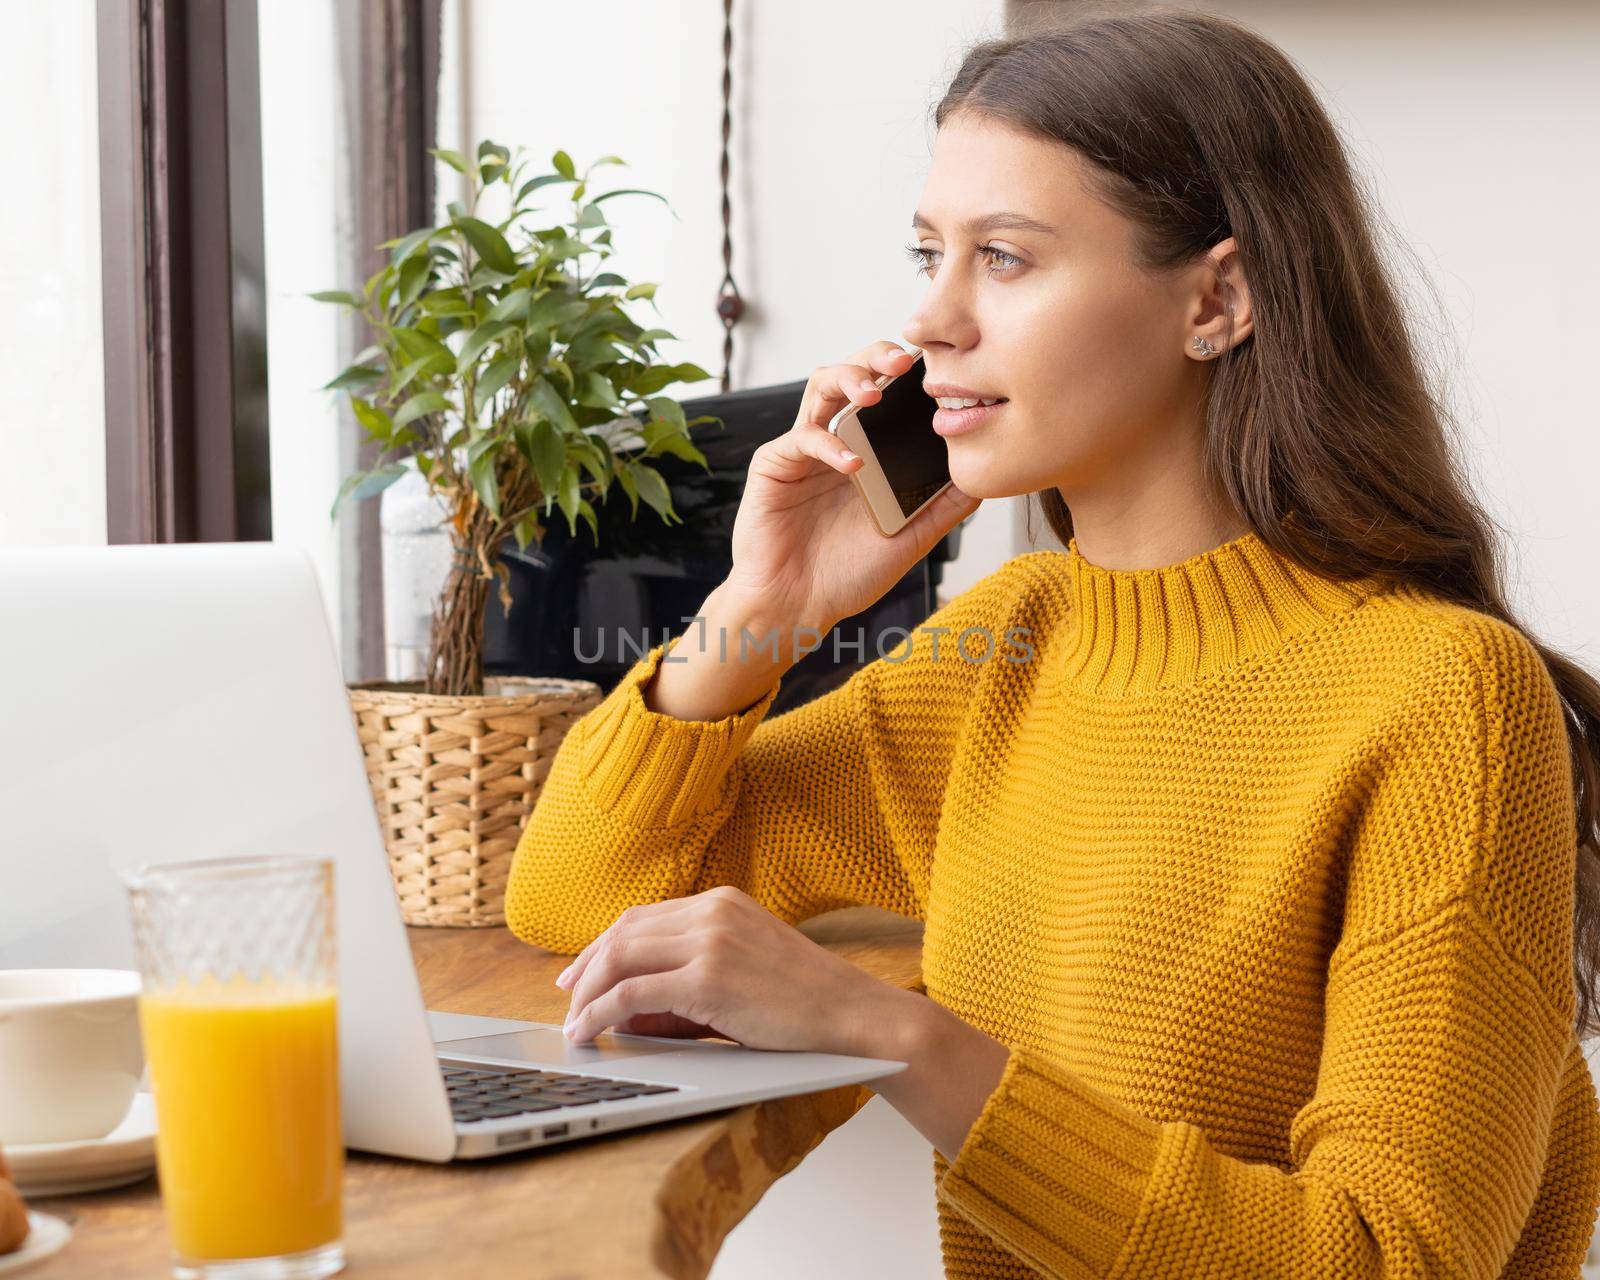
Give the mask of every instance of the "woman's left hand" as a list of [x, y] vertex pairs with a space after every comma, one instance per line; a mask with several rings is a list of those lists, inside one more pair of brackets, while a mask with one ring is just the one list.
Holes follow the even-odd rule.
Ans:
[[588, 1042], [606, 1028], [638, 1034], [673, 1036], [719, 1035], [752, 1048], [871, 1055], [875, 1027], [881, 1030], [894, 1004], [912, 994], [877, 979], [809, 939], [738, 888], [720, 886], [692, 896], [628, 908], [578, 955], [556, 983], [572, 992], [565, 1034], [575, 1043]]

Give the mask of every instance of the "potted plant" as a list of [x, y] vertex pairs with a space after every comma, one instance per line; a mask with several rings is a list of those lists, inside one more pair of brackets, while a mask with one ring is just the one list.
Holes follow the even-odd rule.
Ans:
[[[347, 393], [358, 423], [383, 446], [376, 466], [345, 478], [332, 506], [374, 497], [414, 466], [447, 512], [453, 558], [433, 618], [424, 680], [413, 684], [351, 683], [350, 694], [406, 920], [411, 923], [502, 924], [504, 884], [515, 845], [564, 731], [601, 698], [592, 681], [482, 677], [483, 617], [492, 593], [508, 611], [512, 603], [498, 549], [512, 536], [520, 549], [544, 537], [544, 521], [557, 509], [574, 535], [581, 519], [599, 539], [592, 499], [604, 501], [616, 482], [638, 517], [641, 499], [666, 523], [680, 522], [667, 483], [649, 460], [668, 453], [708, 468], [689, 431], [712, 417], [687, 418], [666, 387], [712, 376], [694, 364], [662, 362], [657, 343], [675, 335], [634, 321], [625, 304], [653, 300], [656, 286], [595, 268], [613, 251], [602, 202], [624, 194], [659, 195], [631, 187], [589, 195], [592, 171], [626, 162], [608, 155], [579, 173], [565, 150], [553, 153], [551, 172], [528, 177], [522, 154], [485, 140], [472, 160], [446, 148], [431, 153], [467, 177], [469, 200], [449, 203], [447, 220], [384, 243], [389, 258], [359, 292], [325, 291], [311, 296], [359, 312], [375, 341], [326, 386]], [[531, 200], [545, 188], [570, 187], [570, 215], [542, 220]], [[504, 190], [506, 215], [492, 223], [481, 215], [480, 200]]]

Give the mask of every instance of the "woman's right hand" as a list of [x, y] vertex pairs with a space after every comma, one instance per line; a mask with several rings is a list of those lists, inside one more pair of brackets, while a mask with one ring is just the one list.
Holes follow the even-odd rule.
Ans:
[[891, 341], [878, 341], [861, 350], [844, 363], [819, 367], [810, 375], [794, 427], [755, 450], [732, 534], [733, 565], [724, 589], [760, 616], [817, 628], [821, 633], [876, 602], [982, 501], [960, 491], [953, 483], [893, 537], [883, 536], [849, 476], [866, 464], [860, 457], [846, 457], [846, 444], [826, 429], [829, 422], [846, 404], [874, 404], [882, 393], [872, 382], [881, 374], [900, 374], [910, 367], [915, 356]]

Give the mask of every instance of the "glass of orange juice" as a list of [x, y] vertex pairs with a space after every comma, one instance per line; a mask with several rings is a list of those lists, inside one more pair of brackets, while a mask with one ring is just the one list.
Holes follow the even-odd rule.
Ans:
[[141, 867], [125, 874], [142, 983], [138, 1012], [156, 1109], [158, 1178], [174, 1255], [173, 1274], [184, 1280], [296, 1280], [333, 1275], [344, 1268], [342, 1205], [343, 1166], [337, 1049], [337, 981], [331, 860], [289, 857], [242, 857]]

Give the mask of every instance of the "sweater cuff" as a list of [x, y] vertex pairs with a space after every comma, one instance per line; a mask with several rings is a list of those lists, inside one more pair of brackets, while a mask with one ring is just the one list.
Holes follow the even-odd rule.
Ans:
[[974, 1224], [1046, 1275], [1079, 1277], [1107, 1276], [1132, 1230], [1156, 1168], [1164, 1127], [1029, 1048], [1013, 1045], [1004, 1072], [937, 1187], [938, 1194]]
[[684, 720], [648, 708], [641, 690], [655, 675], [671, 639], [639, 659], [601, 703], [582, 721], [581, 772], [592, 800], [633, 828], [672, 827], [717, 808], [728, 771], [776, 697], [781, 679], [751, 706], [715, 721]]

